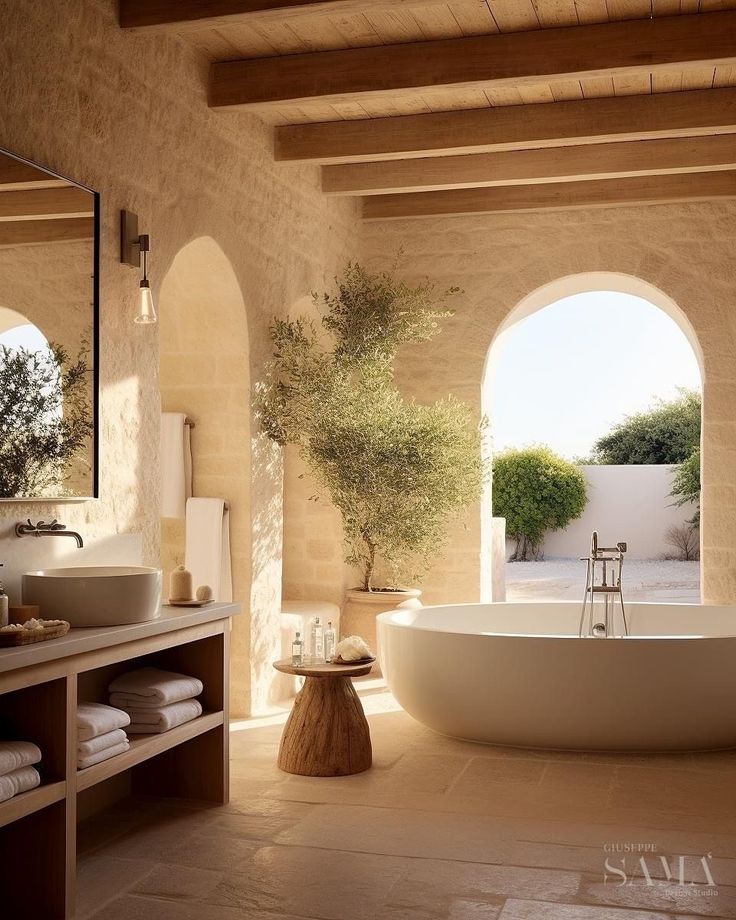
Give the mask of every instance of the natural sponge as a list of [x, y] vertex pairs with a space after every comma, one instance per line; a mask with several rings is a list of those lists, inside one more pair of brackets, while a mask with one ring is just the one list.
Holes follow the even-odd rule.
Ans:
[[339, 642], [336, 647], [335, 652], [335, 657], [345, 661], [357, 661], [373, 657], [372, 651], [364, 640], [359, 636], [349, 636]]

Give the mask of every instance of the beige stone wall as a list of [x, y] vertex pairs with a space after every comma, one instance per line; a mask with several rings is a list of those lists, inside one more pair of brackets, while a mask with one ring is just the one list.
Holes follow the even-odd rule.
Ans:
[[[284, 452], [284, 495], [283, 596], [289, 600], [319, 600], [342, 604], [345, 589], [351, 578], [351, 573], [343, 564], [342, 528], [340, 516], [324, 490], [317, 484], [294, 446], [288, 446]], [[292, 318], [305, 317], [319, 329], [321, 315], [311, 295], [298, 302], [290, 312]], [[332, 288], [334, 279], [329, 276], [315, 292], [321, 294], [323, 290]]]
[[[703, 576], [704, 600], [715, 603], [736, 601], [736, 328], [736, 314], [732, 306], [734, 291], [733, 240], [736, 233], [736, 203], [718, 202], [580, 211], [391, 221], [365, 224], [363, 251], [370, 267], [387, 266], [402, 247], [406, 277], [435, 279], [441, 287], [459, 285], [464, 291], [455, 301], [456, 315], [444, 323], [444, 332], [432, 342], [406, 350], [399, 364], [399, 378], [406, 390], [427, 401], [451, 392], [480, 408], [484, 362], [494, 335], [508, 314], [532, 291], [561, 277], [586, 272], [604, 271], [636, 276], [660, 289], [680, 306], [699, 340], [704, 360], [703, 498], [702, 503]], [[454, 526], [448, 551], [424, 584], [427, 599], [433, 602], [472, 601], [479, 599], [480, 563], [478, 528], [480, 509], [470, 511], [467, 530]]]
[[[191, 240], [211, 236], [231, 263], [241, 289], [247, 317], [251, 383], [259, 381], [268, 351], [267, 324], [274, 313], [282, 313], [324, 283], [356, 249], [356, 205], [322, 197], [317, 169], [275, 164], [272, 155], [272, 131], [252, 115], [211, 113], [206, 106], [207, 62], [175, 38], [121, 32], [116, 23], [116, 0], [80, 0], [74, 3], [27, 0], [21, 4], [2, 3], [0, 44], [4, 88], [0, 105], [0, 146], [34, 160], [102, 192], [101, 274], [102, 398], [101, 500], [97, 502], [60, 506], [17, 504], [0, 507], [0, 536], [9, 538], [16, 519], [56, 515], [82, 531], [89, 544], [102, 544], [119, 534], [139, 534], [146, 563], [159, 561], [159, 329], [132, 324], [139, 276], [135, 269], [119, 264], [119, 210], [124, 207], [139, 214], [141, 231], [151, 234], [150, 276], [155, 297], [176, 254]], [[241, 711], [267, 708], [271, 684], [270, 659], [277, 647], [281, 573], [281, 468], [279, 455], [253, 431], [250, 515], [253, 522], [252, 579], [248, 673], [242, 673]]]
[[284, 598], [291, 600], [323, 600], [342, 605], [350, 574], [343, 564], [342, 531], [340, 516], [325, 493], [319, 489], [294, 447], [288, 446], [284, 455], [285, 494], [284, 499], [284, 532], [283, 587]]

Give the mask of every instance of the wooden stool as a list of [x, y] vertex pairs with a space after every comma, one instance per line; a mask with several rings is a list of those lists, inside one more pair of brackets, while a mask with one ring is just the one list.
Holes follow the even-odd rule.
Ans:
[[356, 774], [369, 769], [372, 763], [372, 751], [369, 728], [360, 700], [350, 678], [368, 674], [373, 664], [337, 665], [324, 663], [308, 664], [298, 667], [293, 666], [289, 658], [273, 664], [279, 672], [306, 677], [303, 688], [298, 694], [283, 733], [278, 758], [278, 766], [282, 771], [305, 776], [336, 776]]

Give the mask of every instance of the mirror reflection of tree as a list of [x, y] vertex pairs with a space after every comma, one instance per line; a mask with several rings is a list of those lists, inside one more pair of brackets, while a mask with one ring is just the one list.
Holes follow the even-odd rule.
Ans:
[[77, 464], [89, 465], [89, 440], [93, 434], [93, 415], [90, 380], [91, 373], [89, 344], [83, 342], [75, 356], [60, 344], [50, 343], [38, 348], [5, 344], [0, 339], [0, 498], [63, 496], [66, 492], [66, 481]]

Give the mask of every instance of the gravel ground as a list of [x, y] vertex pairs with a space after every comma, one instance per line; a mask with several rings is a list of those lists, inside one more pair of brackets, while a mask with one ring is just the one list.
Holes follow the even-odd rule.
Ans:
[[[626, 560], [623, 569], [624, 598], [630, 600], [650, 601], [689, 602], [700, 603], [700, 562], [688, 562], [645, 560]], [[577, 559], [551, 559], [539, 562], [513, 562], [506, 565], [507, 601], [542, 600], [582, 600], [585, 583], [585, 564]]]

